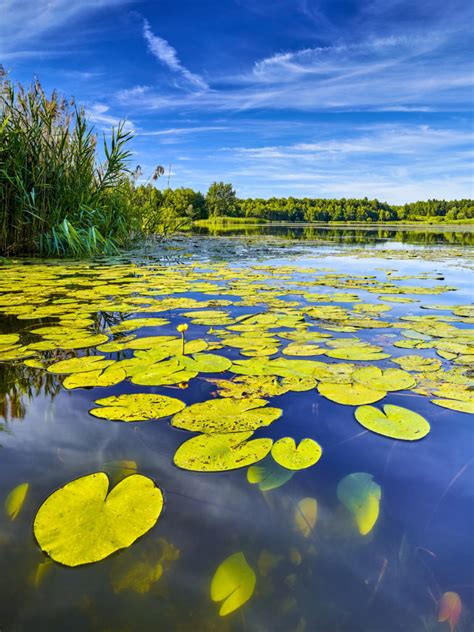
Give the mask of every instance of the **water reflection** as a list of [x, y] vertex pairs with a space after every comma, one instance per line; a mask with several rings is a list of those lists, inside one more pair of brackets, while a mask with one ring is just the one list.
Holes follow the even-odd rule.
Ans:
[[[31, 490], [20, 516], [12, 522], [3, 511], [0, 518], [0, 564], [7, 572], [0, 574], [0, 628], [10, 631], [46, 630], [134, 632], [138, 630], [289, 632], [444, 632], [450, 627], [437, 622], [437, 604], [444, 591], [457, 591], [464, 605], [457, 632], [472, 631], [474, 599], [473, 495], [472, 422], [468, 415], [439, 408], [417, 392], [393, 392], [383, 402], [404, 406], [429, 418], [432, 428], [429, 439], [415, 444], [396, 442], [363, 430], [355, 421], [352, 407], [335, 404], [313, 392], [287, 392], [270, 403], [285, 410], [280, 422], [256, 432], [255, 437], [316, 437], [324, 448], [323, 458], [314, 469], [298, 471], [277, 488], [263, 493], [247, 480], [247, 469], [209, 474], [181, 470], [173, 465], [173, 454], [188, 436], [162, 420], [139, 423], [117, 423], [94, 418], [88, 414], [98, 396], [142, 392], [144, 388], [124, 381], [119, 387], [65, 390], [56, 375], [15, 362], [2, 362], [0, 368], [3, 415], [13, 433], [0, 435], [0, 498], [20, 483], [30, 481]], [[33, 539], [31, 526], [40, 503], [55, 489], [89, 472], [106, 471], [114, 482], [132, 462], [140, 473], [153, 478], [164, 491], [167, 504], [155, 528], [131, 547], [99, 563], [72, 569], [48, 562]], [[241, 550], [258, 577], [256, 591], [245, 607], [226, 618], [218, 618], [218, 605], [210, 601], [209, 588], [214, 573], [225, 558]], [[466, 302], [470, 289], [467, 272], [437, 262], [435, 275], [431, 261], [389, 261], [399, 275], [432, 273], [416, 281], [416, 285], [445, 283], [460, 290], [391, 307], [391, 319], [420, 314], [420, 302], [454, 305]], [[370, 473], [382, 490], [379, 518], [372, 533], [362, 537], [349, 511], [337, 499], [339, 481], [353, 473]], [[316, 254], [301, 265], [332, 269], [334, 275], [382, 275], [376, 268], [384, 263], [343, 258], [323, 260]], [[188, 405], [215, 397], [213, 382], [198, 378], [190, 381], [188, 388], [154, 387], [146, 391], [177, 396]], [[32, 329], [57, 322], [50, 318], [21, 321], [12, 316], [0, 319], [0, 334], [21, 332], [26, 343]], [[295, 526], [295, 508], [304, 497], [317, 500], [317, 519], [307, 535]], [[123, 320], [123, 313], [103, 310], [91, 316], [93, 333], [106, 331]], [[262, 262], [284, 270], [274, 281], [278, 296], [292, 278], [283, 276], [293, 261], [282, 254], [282, 259]], [[180, 317], [170, 309], [165, 312], [147, 311], [146, 317], [166, 317], [171, 322], [158, 333], [173, 336]], [[375, 344], [390, 346], [393, 338], [374, 330], [355, 334]], [[137, 287], [161, 298], [168, 294], [155, 278], [153, 286]], [[194, 299], [212, 296], [215, 287], [181, 294]], [[88, 352], [46, 351], [55, 361]], [[193, 325], [193, 337], [206, 336], [210, 325]], [[93, 270], [107, 281], [109, 271], [96, 264]], [[307, 292], [304, 275], [292, 291]], [[144, 328], [138, 337], [157, 334]], [[113, 337], [120, 341], [129, 334], [117, 332]], [[377, 299], [363, 290], [367, 303]], [[131, 356], [128, 349], [113, 359]], [[238, 359], [237, 349], [225, 353]], [[107, 287], [112, 296], [119, 285]], [[250, 272], [240, 286], [249, 285]], [[391, 347], [392, 355], [406, 353]], [[334, 336], [354, 335], [335, 331]], [[245, 310], [240, 304], [233, 315]]]
[[364, 245], [383, 244], [389, 242], [397, 242], [405, 244], [466, 246], [474, 246], [474, 231], [467, 227], [430, 227], [422, 226], [414, 228], [384, 227], [377, 226], [351, 227], [336, 227], [305, 224], [262, 224], [258, 225], [248, 224], [249, 225], [199, 226], [193, 226], [193, 233], [197, 235], [222, 236], [248, 236], [269, 235], [288, 240], [304, 240], [329, 242], [339, 244]]

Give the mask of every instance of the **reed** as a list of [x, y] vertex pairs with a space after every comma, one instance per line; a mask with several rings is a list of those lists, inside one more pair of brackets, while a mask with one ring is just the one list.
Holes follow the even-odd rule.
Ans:
[[112, 253], [127, 242], [138, 220], [129, 202], [130, 179], [127, 165], [130, 153], [127, 147], [132, 135], [122, 123], [112, 131], [109, 141], [103, 140], [103, 162], [98, 160], [98, 139], [87, 119], [84, 109], [54, 92], [48, 97], [38, 81], [25, 88], [10, 81], [2, 71], [0, 78], [0, 255], [37, 254], [52, 256], [83, 256]]

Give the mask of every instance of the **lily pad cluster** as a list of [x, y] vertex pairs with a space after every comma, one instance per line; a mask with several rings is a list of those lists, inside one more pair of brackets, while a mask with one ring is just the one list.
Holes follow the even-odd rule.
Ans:
[[[57, 382], [61, 389], [95, 389], [90, 422], [152, 422], [169, 419], [171, 428], [189, 433], [175, 452], [174, 462], [180, 469], [215, 473], [247, 467], [247, 481], [263, 492], [279, 488], [302, 470], [317, 464], [324, 450], [313, 437], [293, 437], [291, 425], [284, 429], [285, 436], [274, 441], [269, 435], [273, 427], [284, 428], [285, 398], [303, 393], [317, 404], [323, 398], [336, 415], [341, 405], [354, 407], [354, 425], [393, 441], [423, 440], [430, 431], [430, 422], [416, 411], [384, 402], [388, 394], [409, 392], [431, 399], [433, 416], [437, 407], [463, 413], [474, 413], [472, 366], [474, 346], [469, 328], [474, 319], [473, 306], [429, 303], [429, 297], [456, 292], [429, 275], [409, 276], [341, 273], [319, 268], [226, 265], [193, 262], [171, 266], [130, 263], [13, 264], [3, 268], [0, 283], [0, 314], [17, 323], [13, 331], [0, 332], [0, 362]], [[133, 543], [155, 525], [163, 508], [163, 494], [152, 479], [138, 473], [136, 463], [118, 467], [111, 491], [106, 473], [96, 472], [67, 483], [44, 500], [36, 516], [33, 529], [39, 545], [54, 561], [70, 566], [96, 562]], [[255, 572], [241, 551], [227, 558], [217, 569], [211, 583], [210, 598], [220, 604], [220, 615], [227, 615], [245, 603], [255, 590]], [[339, 483], [337, 495], [363, 536], [371, 532], [378, 518], [382, 490], [369, 473], [353, 473]], [[132, 573], [119, 574], [114, 589], [144, 591], [159, 580], [166, 565], [161, 554], [150, 565], [138, 560]], [[293, 527], [304, 538], [311, 538], [319, 513], [316, 500], [307, 496], [292, 511]], [[12, 521], [19, 514], [29, 490], [26, 482], [13, 490], [5, 508]], [[177, 393], [200, 380], [211, 390], [203, 400], [187, 403]]]

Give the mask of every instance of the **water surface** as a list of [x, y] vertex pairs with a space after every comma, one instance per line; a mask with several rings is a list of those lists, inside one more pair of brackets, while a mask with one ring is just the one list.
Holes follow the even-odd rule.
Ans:
[[[184, 384], [145, 387], [125, 380], [114, 386], [67, 390], [61, 383], [66, 376], [27, 366], [22, 358], [0, 362], [1, 407], [0, 490], [3, 500], [19, 483], [31, 484], [24, 505], [14, 521], [3, 510], [0, 519], [1, 598], [0, 626], [3, 631], [44, 630], [130, 631], [135, 630], [383, 632], [448, 631], [448, 623], [437, 623], [437, 603], [444, 591], [458, 592], [464, 605], [457, 632], [473, 630], [474, 585], [473, 436], [472, 415], [434, 405], [433, 380], [422, 371], [412, 372], [424, 394], [413, 389], [390, 392], [373, 406], [396, 404], [425, 416], [432, 431], [419, 442], [397, 441], [365, 430], [353, 417], [356, 406], [334, 403], [314, 389], [267, 397], [270, 406], [282, 408], [283, 416], [269, 426], [257, 429], [254, 437], [314, 439], [323, 447], [323, 456], [315, 466], [298, 471], [282, 486], [264, 493], [247, 481], [248, 468], [215, 473], [186, 471], [173, 465], [174, 452], [193, 434], [172, 427], [169, 419], [127, 423], [95, 418], [89, 414], [98, 398], [129, 393], [155, 393], [176, 397], [188, 405], [219, 397], [214, 379], [236, 379], [234, 370], [218, 374], [201, 373]], [[392, 343], [402, 340], [438, 341], [444, 338], [423, 334], [415, 317], [434, 317], [436, 322], [455, 328], [444, 340], [463, 339], [473, 319], [453, 312], [471, 301], [470, 236], [461, 234], [448, 243], [437, 238], [407, 248], [401, 243], [414, 240], [378, 231], [335, 234], [335, 245], [327, 232], [266, 237], [175, 239], [164, 252], [153, 245], [112, 261], [70, 262], [18, 261], [2, 268], [0, 287], [0, 334], [20, 333], [22, 347], [47, 339], [31, 330], [66, 320], [91, 319], [86, 329], [120, 342], [131, 332], [113, 333], [114, 326], [133, 317], [166, 318], [164, 326], [137, 328], [135, 340], [149, 336], [178, 336], [176, 326], [188, 323], [186, 338], [224, 346], [205, 350], [237, 361], [247, 359], [241, 348], [224, 344], [231, 325], [252, 314], [302, 315], [303, 325], [271, 328], [271, 335], [278, 338], [278, 349], [268, 357], [298, 359], [281, 353], [291, 340], [277, 335], [300, 330], [332, 336], [325, 340], [356, 339], [382, 348], [390, 357], [373, 361], [346, 361], [322, 355], [299, 358], [327, 363], [398, 368], [393, 359], [412, 354], [440, 361], [436, 380], [468, 384], [472, 376], [466, 352], [443, 358], [435, 347], [399, 348]], [[34, 539], [32, 526], [36, 512], [45, 498], [70, 480], [104, 470], [114, 482], [135, 469], [154, 480], [164, 493], [166, 506], [156, 525], [132, 546], [96, 563], [70, 568], [49, 561]], [[235, 552], [242, 552], [256, 575], [256, 588], [249, 602], [227, 617], [218, 617], [219, 605], [209, 599], [210, 583], [220, 563]], [[381, 489], [380, 513], [373, 529], [365, 536], [336, 495], [339, 482], [352, 473], [370, 473]], [[115, 360], [133, 357], [133, 349], [111, 353], [92, 347], [70, 350], [65, 340], [55, 349], [36, 352], [46, 367], [61, 359], [99, 353]], [[307, 537], [295, 526], [295, 508], [303, 498], [317, 499], [317, 521]], [[224, 310], [230, 319], [228, 324], [195, 324], [186, 312]], [[367, 315], [386, 324], [357, 321], [363, 314], [354, 310], [358, 303], [390, 306], [391, 310]], [[160, 559], [164, 570], [160, 578], [145, 587], [134, 579]], [[349, 315], [340, 319], [309, 311], [324, 306], [343, 309]], [[388, 285], [415, 291], [383, 293]], [[407, 303], [385, 301], [386, 296], [413, 299]], [[402, 336], [413, 325], [416, 334]]]

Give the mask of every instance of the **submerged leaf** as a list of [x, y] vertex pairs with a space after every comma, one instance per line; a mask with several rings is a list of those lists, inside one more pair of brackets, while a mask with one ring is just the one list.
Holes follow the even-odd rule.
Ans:
[[29, 488], [29, 483], [22, 483], [11, 490], [7, 497], [5, 501], [5, 509], [7, 514], [11, 520], [15, 520], [19, 514], [24, 504]]
[[337, 497], [342, 503], [353, 515], [356, 521], [360, 534], [365, 536], [372, 530], [378, 518], [381, 495], [381, 488], [373, 479], [372, 474], [362, 473], [354, 473], [347, 476], [340, 481], [337, 488]]
[[215, 573], [211, 583], [210, 592], [211, 599], [216, 602], [223, 601], [219, 613], [220, 616], [225, 616], [239, 608], [249, 600], [253, 594], [256, 582], [256, 576], [254, 571], [248, 564], [243, 552], [238, 552], [228, 557], [220, 564]]
[[34, 522], [34, 533], [40, 548], [55, 561], [68, 566], [76, 566], [102, 560], [118, 550], [127, 547], [152, 528], [158, 519], [163, 507], [163, 496], [161, 491], [150, 478], [136, 474], [129, 476], [121, 481], [109, 493], [109, 479], [105, 473], [97, 472], [71, 481], [50, 495], [43, 503], [37, 513]]
[[451, 632], [455, 632], [456, 627], [462, 611], [462, 603], [459, 595], [455, 592], [445, 592], [441, 597], [438, 604], [438, 622], [442, 623], [444, 622], [448, 622], [450, 627]]
[[260, 464], [249, 467], [247, 474], [247, 481], [251, 484], [255, 484], [258, 486], [259, 490], [264, 492], [279, 488], [291, 479], [294, 475], [294, 471], [292, 471], [279, 465], [269, 454]]
[[293, 518], [295, 529], [299, 532], [306, 538], [310, 536], [315, 526], [317, 519], [317, 502], [315, 498], [307, 497], [299, 501], [296, 505]]
[[362, 406], [356, 409], [355, 413], [355, 417], [360, 424], [371, 431], [391, 438], [409, 441], [413, 441], [421, 439], [430, 432], [430, 426], [427, 420], [419, 414], [402, 407], [388, 404], [383, 407], [383, 412], [374, 406]]

